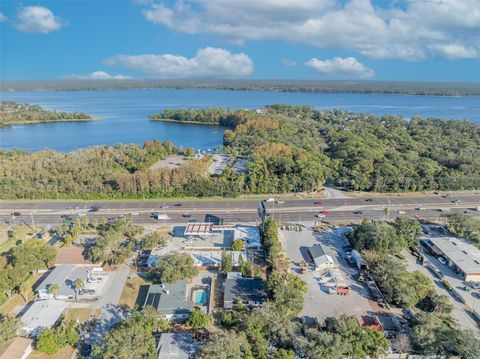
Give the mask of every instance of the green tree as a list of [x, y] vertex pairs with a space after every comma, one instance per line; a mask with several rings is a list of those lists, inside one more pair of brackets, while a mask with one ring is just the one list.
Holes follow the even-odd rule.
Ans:
[[267, 283], [267, 288], [272, 295], [274, 303], [277, 309], [288, 316], [289, 315], [296, 315], [302, 310], [304, 302], [304, 296], [307, 290], [306, 283], [299, 277], [293, 273], [282, 274], [274, 272], [269, 277]]
[[0, 345], [7, 341], [15, 336], [20, 327], [20, 320], [17, 318], [5, 316], [0, 314]]
[[232, 253], [226, 253], [223, 249], [222, 253], [221, 264], [221, 271], [225, 273], [231, 272], [233, 269], [233, 257]]
[[43, 352], [49, 355], [55, 354], [59, 349], [59, 341], [56, 331], [48, 328], [41, 331], [41, 332], [36, 339], [35, 346], [36, 350]]
[[142, 309], [141, 314], [146, 318], [150, 320], [153, 324], [153, 331], [156, 332], [163, 332], [167, 331], [171, 329], [171, 326], [169, 322], [153, 307], [149, 305], [147, 305]]
[[189, 157], [193, 157], [195, 155], [195, 151], [192, 147], [188, 147], [185, 152], [186, 156]]
[[416, 220], [403, 216], [396, 218], [393, 224], [396, 230], [398, 236], [402, 244], [402, 247], [407, 248], [417, 244], [419, 238], [422, 234], [422, 228], [419, 222]]
[[152, 319], [143, 316], [136, 311], [130, 318], [123, 320], [103, 337], [102, 344], [93, 348], [93, 355], [103, 359], [156, 359], [156, 345], [154, 336], [152, 334], [154, 324]]
[[74, 280], [73, 285], [74, 283], [75, 293], [77, 297], [79, 293], [79, 292], [84, 286], [85, 285], [83, 280], [80, 278], [78, 278]]
[[234, 240], [232, 244], [232, 250], [236, 251], [240, 251], [244, 249], [244, 244], [243, 240], [239, 239], [235, 240]]
[[158, 259], [156, 264], [156, 268], [158, 272], [159, 278], [162, 283], [173, 283], [179, 280], [185, 280], [193, 278], [197, 274], [197, 270], [194, 265], [194, 262], [190, 255], [182, 253], [174, 253], [172, 254], [167, 254], [162, 256]]
[[57, 329], [58, 333], [58, 337], [63, 339], [62, 341], [66, 344], [67, 344], [75, 348], [80, 340], [80, 336], [79, 331], [80, 330], [79, 325], [76, 321], [71, 320], [70, 322], [64, 323], [59, 327]]
[[295, 354], [293, 350], [288, 350], [281, 348], [280, 348], [273, 354], [272, 358], [275, 359], [295, 359]]
[[186, 324], [195, 330], [202, 329], [206, 329], [209, 325], [211, 321], [211, 316], [207, 313], [203, 312], [199, 307], [194, 307], [190, 314]]
[[59, 284], [55, 283], [54, 284], [50, 284], [47, 289], [47, 290], [49, 294], [53, 294], [56, 297], [60, 289], [60, 288]]
[[250, 346], [245, 334], [227, 331], [219, 331], [212, 335], [206, 343], [202, 346], [201, 353], [203, 358], [208, 359], [253, 359]]
[[143, 250], [150, 250], [156, 247], [163, 247], [166, 245], [166, 241], [164, 237], [157, 232], [154, 232], [147, 235], [141, 240], [140, 245]]

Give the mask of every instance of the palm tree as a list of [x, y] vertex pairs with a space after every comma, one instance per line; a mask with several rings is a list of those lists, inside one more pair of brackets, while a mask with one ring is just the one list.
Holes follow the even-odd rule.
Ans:
[[76, 298], [75, 298], [77, 301], [77, 297], [80, 289], [84, 287], [84, 283], [82, 279], [81, 278], [77, 278], [73, 283], [74, 285]]
[[60, 289], [60, 286], [58, 284], [54, 283], [55, 284], [50, 284], [48, 287], [48, 293], [54, 295], [54, 298], [56, 298], [56, 296], [58, 293]]

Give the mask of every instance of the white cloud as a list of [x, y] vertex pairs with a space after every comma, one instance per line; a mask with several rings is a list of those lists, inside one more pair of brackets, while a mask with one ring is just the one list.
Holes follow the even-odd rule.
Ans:
[[85, 74], [73, 74], [65, 76], [65, 78], [71, 79], [88, 80], [120, 80], [131, 79], [131, 77], [119, 74], [115, 75], [112, 75], [106, 72], [102, 71], [96, 71], [91, 73]]
[[288, 67], [296, 66], [296, 61], [290, 59], [284, 58], [282, 59], [281, 60], [281, 64], [284, 66], [290, 66]]
[[59, 30], [62, 27], [66, 25], [66, 23], [58, 17], [54, 15], [52, 11], [46, 7], [38, 6], [26, 6], [21, 8], [17, 14], [18, 23], [16, 25], [17, 29], [24, 32], [40, 33], [47, 34], [47, 33]]
[[197, 78], [214, 77], [235, 78], [251, 74], [253, 71], [253, 63], [249, 57], [244, 53], [234, 54], [227, 50], [218, 48], [207, 47], [198, 50], [195, 57], [189, 59], [183, 56], [169, 54], [157, 55], [153, 54], [131, 55], [118, 55], [103, 61], [108, 65], [114, 65], [119, 64], [131, 69], [143, 72], [146, 76], [154, 78]]
[[7, 18], [1, 11], [0, 13], [0, 22], [6, 21], [7, 19]]
[[307, 66], [322, 74], [347, 78], [356, 78], [361, 79], [370, 78], [375, 75], [374, 71], [358, 61], [352, 57], [343, 58], [339, 57], [335, 57], [330, 59], [324, 60], [320, 60], [316, 58], [311, 59], [305, 63]]
[[[394, 58], [412, 61], [434, 56], [451, 58], [480, 57], [480, 0], [408, 0], [385, 2], [380, 6], [378, 1], [368, 0], [238, 0], [234, 1], [214, 0], [179, 0], [170, 6], [153, 2], [143, 10], [143, 14], [148, 21], [171, 28], [177, 31], [192, 34], [203, 33], [216, 34], [226, 41], [241, 44], [246, 41], [271, 39], [308, 44], [322, 48], [352, 50], [372, 58]], [[457, 46], [456, 50], [452, 48], [452, 43]]]

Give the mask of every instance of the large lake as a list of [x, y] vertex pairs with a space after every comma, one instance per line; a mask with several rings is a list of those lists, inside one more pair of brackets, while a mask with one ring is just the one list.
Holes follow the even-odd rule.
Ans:
[[369, 94], [284, 93], [278, 92], [211, 90], [198, 90], [194, 89], [178, 90], [171, 89], [135, 90], [40, 92], [18, 92], [0, 93], [1, 100], [13, 100], [19, 102], [42, 105], [46, 108], [61, 111], [81, 111], [94, 115], [100, 116], [103, 120], [87, 122], [72, 122], [14, 126], [0, 130], [0, 147], [9, 150], [16, 148], [32, 151], [48, 148], [64, 151], [100, 144], [133, 143], [141, 144], [148, 139], [170, 140], [176, 145], [205, 150], [210, 149], [222, 144], [223, 128], [219, 126], [208, 126], [149, 121], [148, 116], [168, 108], [193, 107], [206, 107], [257, 108], [270, 104], [286, 104], [311, 105], [321, 109], [331, 109], [336, 108], [353, 112], [366, 112], [378, 115], [389, 114], [399, 115], [408, 119], [415, 115], [451, 119], [466, 119], [480, 124], [480, 97], [439, 97]]

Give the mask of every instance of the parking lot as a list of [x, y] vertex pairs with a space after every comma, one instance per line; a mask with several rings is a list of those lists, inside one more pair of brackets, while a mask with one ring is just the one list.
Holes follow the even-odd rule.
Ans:
[[[356, 269], [349, 266], [341, 255], [342, 249], [347, 243], [344, 234], [347, 229], [341, 228], [329, 232], [315, 233], [309, 229], [305, 229], [301, 232], [293, 231], [280, 231], [280, 237], [287, 256], [291, 259], [291, 267], [307, 284], [308, 288], [303, 309], [300, 315], [315, 318], [321, 323], [328, 317], [344, 314], [353, 315], [360, 319], [363, 315], [370, 315], [385, 312], [375, 301], [369, 300], [369, 291], [363, 284], [354, 279], [357, 273]], [[316, 272], [311, 264], [306, 272], [302, 274], [299, 266], [300, 262], [309, 260], [306, 254], [309, 247], [319, 242], [326, 252], [334, 261], [350, 289], [350, 294], [344, 295], [328, 294], [328, 287], [322, 285], [322, 271]]]
[[433, 275], [431, 271], [418, 262], [416, 258], [406, 251], [402, 253], [407, 260], [408, 265], [407, 268], [410, 271], [418, 270], [427, 276], [433, 281], [435, 290], [440, 294], [447, 296], [453, 306], [452, 316], [459, 328], [479, 331], [479, 328], [475, 321], [468, 315], [464, 308], [471, 308], [476, 311], [480, 311], [480, 297], [474, 297], [478, 291], [473, 290], [465, 291], [465, 285], [460, 276], [449, 268], [447, 265], [440, 263], [437, 258], [425, 253], [424, 254], [428, 261], [430, 261], [442, 274], [444, 278], [456, 291], [465, 301], [465, 305], [453, 298], [443, 285], [440, 279]]

